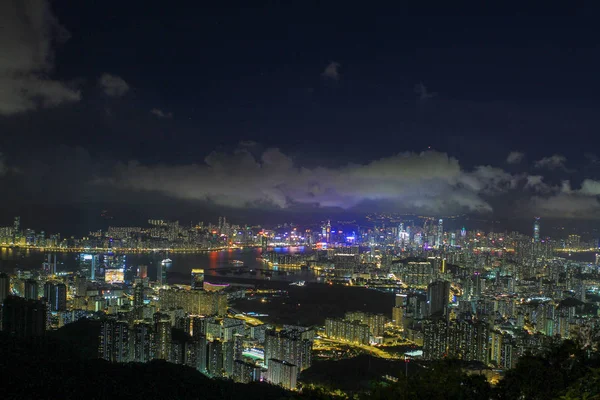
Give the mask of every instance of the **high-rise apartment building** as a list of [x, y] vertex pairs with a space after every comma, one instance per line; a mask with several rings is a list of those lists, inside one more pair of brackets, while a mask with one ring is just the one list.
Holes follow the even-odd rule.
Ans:
[[67, 289], [64, 283], [54, 281], [50, 281], [45, 284], [44, 289], [44, 297], [46, 302], [50, 304], [50, 311], [56, 312], [61, 311], [65, 311], [67, 306]]
[[234, 382], [244, 383], [248, 383], [260, 380], [261, 374], [261, 370], [259, 366], [238, 359], [234, 361], [233, 378]]
[[270, 359], [276, 359], [296, 365], [298, 368], [298, 373], [303, 370], [309, 368], [312, 362], [312, 342], [306, 339], [302, 339], [301, 332], [295, 330], [291, 331], [277, 331], [271, 330], [266, 332], [265, 349], [265, 363], [268, 368]]
[[208, 343], [207, 360], [207, 371], [211, 376], [216, 377], [222, 377], [224, 372], [223, 363], [224, 358], [223, 355], [223, 343], [219, 340], [215, 340]]
[[112, 319], [109, 319], [102, 321], [101, 325], [99, 343], [99, 357], [108, 361], [115, 362], [129, 362], [133, 360], [130, 354], [131, 347], [134, 343], [134, 338], [131, 337], [128, 323], [125, 321], [119, 321]]
[[423, 358], [427, 360], [433, 360], [440, 359], [446, 356], [447, 352], [447, 343], [448, 339], [447, 330], [447, 324], [445, 320], [441, 318], [431, 318], [423, 321], [423, 338], [424, 342], [423, 347]]
[[36, 280], [32, 279], [27, 279], [24, 283], [24, 297], [28, 300], [38, 300], [38, 288], [39, 286]]
[[325, 322], [325, 335], [330, 338], [356, 344], [370, 344], [370, 331], [369, 326], [358, 321], [351, 321], [343, 319], [334, 319], [328, 318]]
[[286, 389], [291, 390], [296, 389], [297, 383], [297, 376], [299, 372], [297, 366], [286, 361], [277, 359], [269, 359], [269, 366], [267, 374], [267, 379], [271, 384], [278, 385]]
[[171, 335], [171, 330], [172, 326], [170, 317], [168, 315], [160, 313], [156, 313], [154, 316], [155, 326], [154, 330], [155, 348], [155, 358], [158, 359], [169, 360], [170, 358], [171, 344], [172, 340]]
[[357, 311], [347, 312], [345, 315], [345, 320], [350, 321], [358, 321], [363, 324], [365, 324], [369, 327], [371, 335], [375, 337], [382, 336], [384, 332], [384, 328], [386, 320], [385, 316], [382, 314], [376, 314], [368, 313]]
[[428, 311], [428, 316], [446, 316], [447, 314], [449, 302], [450, 284], [448, 281], [438, 280], [433, 282], [428, 285], [427, 293]]
[[154, 357], [154, 333], [151, 324], [142, 322], [134, 324], [132, 332], [134, 342], [133, 355], [133, 361], [143, 363], [151, 361]]

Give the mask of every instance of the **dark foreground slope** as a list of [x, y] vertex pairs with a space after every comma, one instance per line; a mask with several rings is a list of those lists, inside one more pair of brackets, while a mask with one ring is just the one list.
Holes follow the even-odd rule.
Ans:
[[291, 393], [270, 385], [262, 384], [241, 385], [228, 381], [212, 380], [205, 377], [194, 369], [161, 361], [156, 361], [145, 364], [116, 364], [96, 359], [85, 359], [75, 347], [55, 338], [31, 339], [16, 339], [0, 334], [0, 376], [3, 382], [0, 389], [2, 399], [172, 399], [281, 399], [290, 397]]

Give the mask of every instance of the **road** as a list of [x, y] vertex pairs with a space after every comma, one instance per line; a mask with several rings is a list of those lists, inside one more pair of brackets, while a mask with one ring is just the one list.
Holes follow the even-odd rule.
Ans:
[[315, 344], [320, 345], [326, 345], [326, 343], [331, 343], [340, 345], [344, 345], [360, 349], [370, 353], [375, 356], [385, 359], [393, 359], [398, 360], [403, 358], [400, 356], [390, 354], [384, 350], [384, 348], [368, 345], [363, 345], [352, 343], [347, 342], [339, 340], [326, 338], [322, 338], [315, 340]]

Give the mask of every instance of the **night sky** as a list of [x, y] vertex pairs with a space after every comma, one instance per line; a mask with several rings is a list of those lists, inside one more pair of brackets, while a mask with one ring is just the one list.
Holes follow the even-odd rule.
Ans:
[[103, 208], [117, 215], [119, 225], [143, 218], [215, 219], [221, 213], [257, 222], [269, 218], [289, 220], [293, 217], [391, 211], [441, 216], [460, 213], [498, 219], [542, 217], [592, 221], [600, 218], [599, 102], [600, 32], [592, 9], [525, 9], [415, 10], [400, 4], [393, 9], [349, 2], [223, 2], [159, 1], [81, 1], [9, 0], [0, 2], [0, 182], [0, 225], [9, 225], [13, 215], [20, 214], [27, 225], [50, 230], [68, 220], [83, 226], [94, 225]]

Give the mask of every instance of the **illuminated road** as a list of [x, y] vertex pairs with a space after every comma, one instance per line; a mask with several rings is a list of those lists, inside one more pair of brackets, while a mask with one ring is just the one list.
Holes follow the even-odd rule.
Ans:
[[257, 318], [253, 317], [243, 314], [235, 314], [234, 317], [238, 319], [244, 320], [247, 324], [254, 326], [260, 325], [264, 323], [263, 322]]
[[374, 355], [380, 358], [387, 359], [402, 359], [402, 357], [400, 356], [390, 354], [382, 348], [368, 345], [362, 345], [343, 341], [334, 339], [323, 338], [315, 340], [315, 345], [324, 347], [322, 349], [327, 349], [326, 343], [330, 343], [338, 345], [343, 345], [361, 349]]

